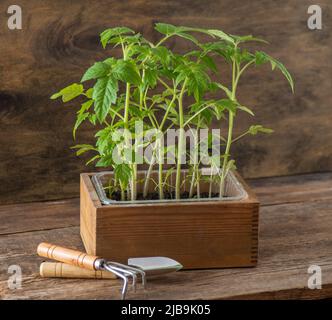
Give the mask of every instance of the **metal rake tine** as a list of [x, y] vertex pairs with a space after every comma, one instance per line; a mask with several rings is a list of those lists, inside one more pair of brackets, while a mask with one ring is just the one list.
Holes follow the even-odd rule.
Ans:
[[135, 292], [136, 292], [136, 290], [137, 276], [135, 272], [131, 271], [128, 270], [122, 267], [118, 267], [114, 265], [110, 262], [107, 262], [107, 265], [113, 269], [126, 274], [130, 275], [132, 278], [132, 285]]
[[146, 287], [146, 275], [145, 271], [141, 270], [141, 269], [126, 265], [116, 262], [112, 262], [112, 261], [108, 263], [110, 263], [112, 264], [123, 268], [140, 274], [142, 279], [142, 283], [145, 290]]
[[108, 271], [109, 271], [115, 274], [121, 278], [123, 279], [122, 296], [121, 295], [122, 300], [126, 300], [125, 299], [128, 289], [128, 277], [122, 273], [109, 266], [105, 264], [103, 267]]

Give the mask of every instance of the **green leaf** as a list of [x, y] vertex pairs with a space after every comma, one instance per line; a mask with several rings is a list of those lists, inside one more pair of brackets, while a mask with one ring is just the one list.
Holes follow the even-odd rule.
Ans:
[[222, 40], [226, 41], [230, 43], [235, 44], [235, 42], [233, 38], [231, 36], [220, 30], [216, 30], [212, 29], [207, 31], [209, 32], [209, 34], [217, 37]]
[[107, 64], [103, 62], [97, 62], [87, 70], [83, 76], [81, 80], [81, 82], [84, 82], [92, 79], [96, 79], [101, 78], [107, 76], [110, 71], [110, 66]]
[[215, 102], [215, 105], [223, 110], [224, 109], [228, 110], [233, 113], [237, 112], [236, 111], [237, 105], [238, 104], [233, 101], [229, 99], [220, 99]]
[[172, 54], [166, 47], [162, 46], [157, 46], [159, 47], [152, 48], [151, 51], [155, 56], [159, 58], [160, 61], [166, 63], [169, 58]]
[[162, 23], [156, 23], [155, 26], [155, 30], [165, 35], [170, 35], [175, 33], [181, 31], [179, 27], [170, 24]]
[[86, 164], [86, 166], [98, 159], [100, 158], [100, 155], [97, 155], [95, 156], [86, 162], [85, 166]]
[[96, 163], [96, 167], [109, 167], [113, 165], [113, 159], [112, 154], [107, 154], [109, 155], [101, 156], [100, 155], [100, 160]]
[[193, 62], [188, 64], [180, 65], [176, 68], [174, 72], [178, 74], [176, 78], [176, 85], [183, 81], [187, 78], [187, 86], [189, 95], [193, 95], [196, 101], [199, 101], [202, 97], [204, 93], [209, 87], [211, 81], [209, 77], [204, 70], [204, 67]]
[[89, 88], [86, 92], [85, 94], [87, 98], [91, 99], [93, 95], [93, 88]]
[[76, 145], [70, 148], [73, 149], [79, 149], [76, 152], [77, 157], [78, 156], [84, 153], [92, 150], [97, 150], [92, 145], [86, 144], [78, 144], [80, 145]]
[[226, 173], [227, 173], [232, 170], [236, 170], [235, 160], [230, 160], [227, 162], [226, 169]]
[[136, 66], [132, 61], [122, 60], [118, 60], [112, 71], [112, 75], [117, 79], [127, 83], [132, 83], [130, 84], [138, 85], [141, 83], [141, 79], [140, 75]]
[[107, 29], [100, 34], [100, 38], [103, 48], [106, 48], [107, 43], [114, 37], [127, 34], [132, 34], [136, 33], [131, 29], [126, 27], [115, 27], [117, 28], [113, 28]]
[[201, 58], [201, 59], [204, 64], [210, 69], [214, 72], [217, 72], [217, 67], [215, 62], [212, 57], [206, 55]]
[[266, 128], [261, 125], [253, 125], [248, 129], [248, 133], [252, 135], [255, 135], [260, 132], [269, 134], [275, 132], [272, 129]]
[[165, 35], [177, 34], [183, 32], [198, 32], [206, 34], [210, 34], [208, 30], [200, 28], [196, 28], [184, 26], [175, 26], [171, 24], [163, 23], [156, 23], [155, 26], [155, 30]]
[[157, 85], [157, 81], [158, 75], [157, 70], [150, 69], [146, 69], [145, 72], [145, 80], [148, 85], [152, 88], [153, 88]]
[[191, 41], [196, 44], [198, 44], [199, 43], [197, 39], [193, 36], [184, 32], [178, 32], [180, 33], [175, 33], [175, 35], [176, 35], [187, 40]]
[[78, 112], [77, 119], [73, 129], [73, 136], [75, 140], [76, 138], [76, 132], [80, 125], [88, 118], [89, 118], [90, 113], [88, 112], [86, 112], [91, 106], [93, 104], [93, 100], [89, 100], [83, 104], [82, 105], [81, 109]]
[[116, 102], [118, 89], [118, 84], [117, 80], [112, 77], [107, 77], [99, 79], [98, 80], [94, 87], [93, 96], [95, 103], [94, 108], [98, 119], [101, 124], [104, 121], [110, 109], [112, 104]]
[[72, 100], [77, 97], [81, 95], [84, 91], [83, 85], [75, 83], [71, 85], [62, 89], [62, 90], [57, 93], [52, 95], [51, 98], [53, 100], [58, 98], [61, 97], [63, 102], [67, 102]]
[[251, 35], [241, 36], [231, 35], [236, 41], [237, 43], [250, 42], [259, 42], [267, 44], [269, 43], [265, 40], [257, 37], [255, 37]]
[[254, 114], [252, 110], [247, 107], [240, 105], [239, 104], [238, 108], [243, 111], [248, 113], [252, 116], [254, 116]]
[[176, 35], [183, 38], [191, 41], [195, 43], [196, 44], [198, 44], [198, 40], [193, 36], [185, 32], [194, 31], [199, 31], [199, 30], [203, 31], [203, 29], [197, 29], [188, 27], [180, 26], [175, 26], [170, 24], [162, 23], [157, 23], [155, 26], [155, 30], [167, 36]]
[[124, 164], [120, 164], [116, 165], [114, 170], [115, 176], [116, 179], [120, 180], [121, 185], [126, 186], [127, 186], [131, 177], [131, 170], [130, 165], [122, 163]]
[[266, 53], [261, 51], [257, 51], [255, 54], [256, 61], [256, 65], [260, 65], [267, 62], [271, 62], [270, 63], [273, 71], [276, 68], [280, 70], [285, 77], [289, 83], [293, 93], [294, 91], [294, 82], [291, 75], [285, 66], [279, 61], [270, 56]]

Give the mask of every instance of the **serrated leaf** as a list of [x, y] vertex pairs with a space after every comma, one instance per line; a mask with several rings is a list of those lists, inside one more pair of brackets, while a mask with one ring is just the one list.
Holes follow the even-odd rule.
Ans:
[[116, 36], [127, 34], [131, 34], [135, 33], [132, 29], [125, 27], [115, 27], [117, 28], [113, 28], [107, 29], [100, 34], [100, 38], [103, 48], [105, 48], [110, 39]]
[[89, 100], [83, 104], [82, 105], [81, 109], [78, 111], [77, 115], [77, 119], [74, 126], [73, 131], [73, 136], [75, 140], [76, 138], [76, 132], [79, 127], [85, 120], [89, 118], [90, 113], [89, 112], [85, 112], [90, 108], [93, 103], [93, 100]]
[[130, 165], [122, 163], [124, 164], [120, 164], [116, 165], [114, 171], [116, 179], [120, 180], [120, 183], [125, 186], [127, 186], [131, 177], [131, 170]]
[[201, 59], [204, 64], [211, 70], [214, 72], [217, 72], [217, 67], [215, 62], [212, 57], [206, 55], [201, 58]]
[[209, 32], [209, 33], [214, 36], [218, 37], [218, 38], [226, 41], [233, 44], [235, 43], [234, 39], [229, 35], [224, 32], [220, 30], [211, 29], [207, 31]]
[[270, 134], [268, 133], [273, 133], [274, 131], [272, 129], [266, 128], [261, 125], [253, 125], [248, 129], [248, 133], [252, 135], [255, 135], [260, 132]]
[[188, 95], [193, 95], [196, 101], [200, 101], [204, 93], [209, 87], [209, 83], [211, 82], [210, 78], [204, 70], [202, 66], [195, 63], [191, 63], [184, 65], [180, 65], [176, 68], [174, 72], [178, 73], [176, 80], [176, 86], [181, 82], [187, 79]]
[[93, 100], [95, 101], [94, 108], [97, 118], [100, 123], [104, 121], [110, 109], [112, 104], [116, 102], [118, 89], [118, 84], [117, 80], [112, 77], [108, 77], [99, 79], [98, 80], [94, 87], [93, 96]]
[[110, 71], [110, 66], [107, 64], [103, 62], [97, 62], [87, 70], [83, 76], [81, 80], [81, 82], [84, 82], [89, 80], [101, 78], [107, 76]]
[[102, 156], [101, 156], [99, 160], [96, 164], [95, 166], [98, 167], [109, 167], [113, 165], [113, 159], [112, 154], [108, 154], [110, 155]]
[[130, 84], [138, 85], [141, 83], [141, 79], [140, 75], [136, 66], [132, 61], [122, 60], [118, 60], [112, 71], [112, 75], [117, 79], [127, 83], [132, 83]]
[[166, 62], [171, 54], [171, 53], [167, 48], [163, 46], [159, 46], [159, 47], [152, 48], [151, 51], [154, 55], [158, 57], [160, 61], [165, 62]]
[[215, 101], [215, 105], [220, 108], [222, 109], [226, 109], [233, 113], [237, 112], [236, 111], [237, 105], [238, 104], [233, 101], [229, 99], [222, 99]]
[[145, 72], [145, 80], [148, 85], [152, 88], [153, 88], [157, 85], [157, 81], [158, 75], [157, 70], [150, 69], [146, 69]]
[[67, 86], [57, 93], [52, 95], [51, 98], [53, 100], [58, 98], [61, 97], [63, 102], [67, 102], [72, 100], [77, 97], [81, 95], [84, 91], [83, 85], [81, 84], [74, 83], [74, 84]]
[[189, 34], [185, 32], [196, 31], [203, 31], [203, 29], [197, 29], [188, 27], [180, 26], [175, 26], [170, 24], [162, 23], [157, 23], [155, 26], [155, 30], [156, 30], [161, 33], [168, 36], [172, 35], [176, 35], [183, 38], [193, 42], [198, 45], [198, 42], [196, 38], [190, 34]]
[[270, 63], [273, 71], [276, 68], [280, 70], [289, 83], [293, 93], [294, 91], [294, 82], [291, 75], [285, 66], [279, 61], [270, 56], [266, 53], [261, 51], [257, 51], [255, 54], [256, 64], [259, 65], [267, 62], [271, 62]]

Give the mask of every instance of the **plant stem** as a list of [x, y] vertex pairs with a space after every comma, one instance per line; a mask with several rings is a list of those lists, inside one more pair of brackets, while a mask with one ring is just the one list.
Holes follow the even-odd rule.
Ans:
[[[198, 161], [198, 150], [199, 146], [198, 137], [198, 131], [196, 130], [194, 136], [194, 147], [195, 145], [194, 154], [194, 161], [192, 177], [191, 181], [189, 194], [189, 198], [191, 198], [193, 197], [193, 193], [196, 176], [196, 174], [198, 178], [198, 173], [197, 171], [199, 170]], [[199, 116], [197, 123], [197, 128], [195, 129], [200, 129], [201, 121], [201, 117]], [[197, 185], [199, 182], [200, 181], [197, 181]]]
[[193, 193], [195, 181], [196, 176], [195, 178], [196, 171], [195, 173], [195, 166], [194, 164], [192, 175], [190, 186], [189, 194], [189, 198], [192, 198], [193, 197]]
[[150, 181], [150, 177], [155, 163], [155, 157], [154, 153], [153, 153], [146, 176], [145, 175], [145, 179], [143, 191], [143, 197], [146, 198], [148, 194], [148, 190]]
[[122, 185], [120, 186], [121, 190], [121, 201], [125, 201], [126, 199], [125, 194], [125, 190]]
[[212, 188], [213, 174], [213, 169], [211, 165], [210, 181], [209, 182], [209, 198], [213, 197], [212, 196]]
[[124, 118], [124, 125], [125, 129], [128, 129], [128, 125], [129, 111], [130, 95], [130, 85], [128, 82], [126, 85], [126, 97], [125, 101]]
[[[232, 137], [234, 122], [234, 113], [231, 111], [229, 111], [228, 133], [227, 141], [224, 155], [220, 184], [219, 196], [221, 199], [224, 195], [225, 189], [225, 181], [227, 173], [227, 167], [228, 161], [230, 154], [230, 150], [232, 142]], [[232, 89], [231, 98], [233, 101], [235, 100], [237, 84], [238, 84], [240, 74], [239, 70], [239, 66], [236, 60], [236, 57], [233, 57], [232, 72]], [[236, 45], [235, 48], [236, 50]]]
[[159, 194], [159, 198], [160, 200], [164, 199], [163, 182], [163, 165], [164, 164], [160, 163], [157, 165], [159, 166], [158, 169], [158, 184]]
[[233, 125], [234, 114], [230, 111], [229, 112], [229, 118], [228, 137], [225, 152], [223, 162], [221, 177], [220, 188], [219, 196], [222, 197], [224, 196], [225, 182], [227, 165], [229, 156], [230, 149], [232, 141], [232, 137]]
[[180, 199], [181, 197], [181, 192], [180, 188], [181, 184], [181, 160], [183, 151], [184, 139], [184, 124], [183, 103], [183, 98], [187, 81], [187, 77], [184, 82], [178, 99], [179, 115], [179, 128], [180, 132], [179, 134], [178, 149], [177, 160], [176, 181], [176, 199]]
[[[132, 175], [130, 183], [131, 187], [131, 199], [132, 201], [136, 200], [137, 196], [137, 164], [135, 163], [136, 159], [134, 159], [134, 163], [131, 166], [132, 171]], [[127, 131], [128, 129], [129, 109], [130, 101], [130, 92], [131, 86], [128, 82], [126, 85], [126, 96], [125, 100], [124, 117], [124, 127]], [[134, 147], [136, 150], [135, 146]]]
[[137, 165], [138, 164], [134, 163], [132, 165], [132, 170], [131, 193], [131, 200], [136, 200], [137, 196]]
[[[162, 173], [163, 169], [163, 165], [161, 162], [162, 154], [161, 149], [162, 145], [159, 145], [159, 157], [158, 176], [158, 180], [159, 198], [162, 199], [164, 198], [163, 186], [163, 182], [162, 180], [163, 178]], [[149, 167], [146, 178], [144, 188], [144, 197], [148, 196], [147, 195], [148, 190], [148, 186], [154, 163], [156, 148], [153, 153], [152, 160]], [[168, 106], [162, 121], [158, 129], [163, 132], [163, 128], [170, 110], [176, 98], [175, 89], [174, 87], [174, 92], [173, 97], [171, 101]]]
[[198, 167], [197, 168], [196, 172], [197, 176], [196, 178], [197, 180], [197, 186], [196, 184], [197, 192], [197, 197], [199, 200], [200, 196], [200, 179]]

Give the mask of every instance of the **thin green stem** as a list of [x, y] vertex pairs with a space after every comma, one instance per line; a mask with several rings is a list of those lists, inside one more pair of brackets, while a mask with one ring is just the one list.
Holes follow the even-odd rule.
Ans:
[[187, 77], [184, 82], [178, 99], [179, 115], [179, 128], [180, 134], [179, 132], [178, 149], [177, 159], [176, 180], [176, 199], [180, 199], [181, 197], [181, 166], [184, 142], [184, 117], [183, 104], [183, 100], [185, 89], [187, 82]]
[[232, 144], [233, 143], [239, 140], [249, 134], [249, 131], [247, 131], [245, 132], [234, 139], [232, 140]]
[[[231, 144], [232, 144], [232, 137], [234, 122], [234, 113], [231, 111], [229, 111], [228, 132], [227, 142], [226, 145], [223, 161], [221, 176], [219, 195], [221, 198], [224, 196], [225, 188], [225, 181], [227, 173], [227, 165], [229, 160]], [[236, 90], [239, 79], [238, 73], [239, 67], [239, 66], [236, 60], [236, 57], [233, 57], [232, 72], [232, 91], [231, 98], [234, 102], [236, 95]]]
[[205, 106], [205, 107], [201, 109], [190, 118], [184, 123], [184, 127], [186, 126], [195, 118], [202, 112], [208, 108], [212, 107], [209, 105]]
[[146, 198], [148, 194], [148, 189], [150, 181], [150, 177], [155, 163], [155, 158], [153, 154], [147, 173], [147, 174], [145, 178], [143, 193], [143, 197]]

